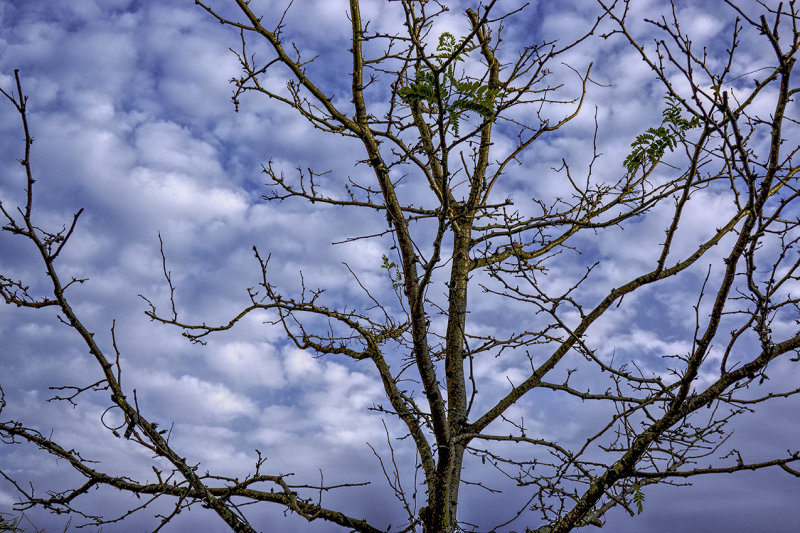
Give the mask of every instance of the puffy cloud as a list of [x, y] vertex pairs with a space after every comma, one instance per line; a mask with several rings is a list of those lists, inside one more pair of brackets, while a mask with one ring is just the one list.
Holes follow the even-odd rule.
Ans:
[[138, 386], [141, 396], [148, 398], [148, 403], [154, 406], [154, 410], [173, 420], [191, 423], [223, 422], [232, 421], [236, 418], [242, 416], [251, 418], [257, 415], [258, 410], [256, 402], [224, 385], [206, 380], [190, 375], [175, 376], [161, 372], [157, 372], [145, 377]]
[[267, 388], [275, 388], [283, 386], [285, 382], [284, 372], [281, 362], [278, 358], [275, 348], [268, 344], [264, 343], [257, 344], [241, 342], [235, 342], [222, 345], [219, 349], [211, 351], [207, 356], [209, 366], [222, 376], [226, 378], [233, 386], [247, 388], [257, 386]]

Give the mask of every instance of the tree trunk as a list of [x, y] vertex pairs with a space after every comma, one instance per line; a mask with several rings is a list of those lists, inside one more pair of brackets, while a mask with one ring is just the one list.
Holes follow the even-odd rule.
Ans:
[[436, 479], [436, 483], [430, 493], [428, 505], [420, 511], [420, 517], [423, 522], [423, 533], [451, 533], [456, 531], [457, 524], [458, 496], [465, 445], [458, 444], [447, 450], [442, 450], [439, 456], [440, 461]]

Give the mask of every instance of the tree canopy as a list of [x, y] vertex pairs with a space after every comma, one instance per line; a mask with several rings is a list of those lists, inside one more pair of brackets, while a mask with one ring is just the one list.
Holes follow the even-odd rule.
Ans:
[[[230, 294], [210, 318], [183, 304], [185, 274], [173, 268], [174, 242], [158, 233], [149, 264], [163, 279], [139, 290], [152, 330], [176, 332], [199, 347], [244, 328], [259, 328], [293, 351], [281, 353], [299, 383], [318, 370], [356, 384], [347, 395], [383, 427], [382, 439], [361, 446], [378, 479], [329, 479], [313, 456], [297, 455], [320, 475], [300, 480], [261, 448], [249, 454], [245, 471], [218, 469], [186, 452], [191, 440], [143, 393], [157, 378], [130, 352], [154, 350], [143, 331], [132, 351], [118, 341], [115, 317], [105, 317], [110, 334], [93, 329], [80, 291], [93, 283], [62, 257], [88, 240], [80, 226], [91, 213], [79, 208], [67, 219], [39, 214], [37, 201], [50, 184], [37, 177], [35, 133], [22, 72], [2, 91], [23, 126], [21, 173], [4, 178], [0, 208], [10, 254], [24, 243], [36, 256], [0, 264], [0, 292], [7, 304], [60, 321], [82, 342], [81, 371], [50, 385], [52, 399], [96, 415], [85, 418], [129, 462], [98, 462], [37, 420], [17, 418], [5, 373], [0, 375], [1, 447], [34, 446], [77, 474], [69, 488], [32, 487], [12, 468], [2, 465], [0, 472], [19, 498], [16, 510], [40, 508], [77, 515], [94, 524], [124, 523], [132, 512], [152, 508], [164, 528], [188, 508], [203, 507], [234, 531], [265, 530], [251, 509], [271, 505], [307, 520], [355, 531], [525, 531], [554, 533], [603, 524], [615, 508], [635, 516], [648, 508], [650, 488], [710, 475], [766, 470], [799, 479], [800, 450], [789, 440], [765, 454], [741, 448], [731, 436], [738, 421], [775, 403], [796, 405], [800, 337], [798, 297], [798, 129], [793, 77], [800, 41], [796, 2], [768, 5], [724, 2], [729, 20], [706, 46], [699, 46], [677, 4], [657, 19], [625, 1], [598, 1], [576, 30], [551, 40], [540, 26], [527, 33], [532, 7], [402, 0], [386, 4], [396, 18], [373, 24], [359, 0], [348, 1], [345, 47], [329, 51], [323, 36], [295, 33], [292, 3], [280, 12], [244, 0], [197, 2], [195, 9], [238, 38], [231, 113], [264, 105], [263, 126], [290, 137], [294, 122], [314, 129], [313, 139], [336, 139], [350, 170], [286, 166], [283, 155], [268, 152], [261, 170], [270, 217], [293, 216], [293, 240], [315, 219], [344, 226], [345, 261], [335, 274], [298, 272], [290, 284], [281, 254], [254, 242], [224, 252], [248, 259], [254, 282]], [[620, 90], [596, 49], [605, 42], [624, 47], [642, 82], [631, 89], [655, 112], [639, 121], [634, 109], [622, 116], [608, 115], [592, 98]], [[275, 375], [252, 356], [231, 386], [268, 391]], [[113, 489], [131, 496], [129, 511], [111, 516], [90, 509], [94, 492]], [[508, 494], [522, 495], [496, 515], [465, 518], [465, 505], [478, 497], [506, 501]], [[353, 501], [379, 489], [394, 497], [394, 509], [365, 511]], [[224, 210], [244, 201], [209, 188]], [[245, 402], [208, 385], [200, 396]], [[334, 411], [313, 414], [321, 427], [338, 421]], [[275, 409], [263, 409], [267, 426], [285, 421]], [[199, 439], [224, 427], [199, 422]], [[274, 438], [301, 449], [298, 434]], [[136, 183], [164, 183], [174, 179], [167, 173]], [[364, 376], [376, 394], [357, 396]], [[300, 138], [296, 151], [313, 153], [315, 145]], [[634, 128], [621, 146], [614, 130]], [[147, 149], [159, 154], [159, 136]]]

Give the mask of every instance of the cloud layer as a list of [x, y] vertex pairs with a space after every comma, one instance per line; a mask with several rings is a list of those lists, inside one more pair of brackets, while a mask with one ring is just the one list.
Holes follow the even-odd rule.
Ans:
[[[382, 419], [368, 409], [382, 401], [382, 389], [373, 368], [335, 358], [317, 358], [287, 341], [269, 313], [255, 314], [203, 346], [188, 344], [175, 329], [149, 322], [142, 294], [164, 310], [169, 304], [159, 245], [160, 234], [180, 309], [187, 321], [224, 323], [248, 304], [246, 289], [257, 285], [260, 273], [251, 247], [271, 254], [270, 279], [288, 294], [298, 293], [301, 282], [328, 289], [327, 301], [357, 305], [367, 300], [350, 272], [387, 302], [393, 297], [380, 261], [392, 243], [377, 240], [331, 245], [354, 235], [382, 232], [380, 215], [292, 202], [265, 202], [261, 165], [270, 161], [290, 177], [307, 168], [325, 172], [322, 187], [365, 172], [354, 164], [364, 156], [356, 145], [321, 134], [283, 108], [263, 99], [245, 97], [235, 113], [228, 81], [239, 72], [231, 51], [240, 39], [190, 3], [90, 0], [78, 2], [6, 2], [0, 8], [0, 86], [10, 90], [17, 67], [30, 103], [36, 182], [35, 210], [43, 227], [59, 228], [81, 207], [86, 210], [60, 263], [64, 275], [90, 279], [71, 290], [74, 306], [109, 351], [114, 320], [127, 388], [136, 389], [143, 409], [172, 432], [177, 448], [206, 468], [240, 476], [253, 469], [256, 448], [269, 458], [268, 465], [313, 485], [323, 471], [328, 482], [371, 481], [373, 486], [329, 497], [353, 513], [387, 524], [402, 518], [387, 511], [395, 505], [368, 444], [387, 451]], [[0, 307], [0, 377], [9, 403], [2, 417], [22, 419], [105, 464], [145, 472], [151, 458], [101, 427], [115, 422], [104, 393], [86, 396], [75, 410], [63, 402], [45, 403], [51, 386], [93, 382], [96, 371], [79, 340], [52, 314]], [[593, 60], [595, 77], [583, 115], [510, 168], [502, 193], [553, 199], [565, 190], [552, 171], [565, 158], [575, 170], [589, 165], [597, 108], [603, 156], [595, 172], [617, 173], [634, 136], [660, 120], [662, 93], [651, 72], [621, 40], [596, 38], [565, 56], [569, 66], [583, 72]], [[798, 485], [779, 473], [761, 472], [722, 479], [699, 480], [693, 488], [660, 487], [648, 492], [644, 515], [632, 519], [619, 509], [608, 516], [612, 531], [789, 531], [800, 526], [796, 513]], [[694, 317], [680, 314], [692, 305], [706, 273], [704, 262], [688, 283], [629, 299], [591, 332], [603, 358], [629, 357], [655, 369], [662, 355], [685, 352]], [[603, 259], [585, 296], [595, 298], [652, 265], [669, 211], [665, 210], [617, 230], [582, 238], [589, 255], [564, 257], [558, 275], [544, 281], [551, 289], [566, 288], [597, 258]], [[289, 36], [303, 44], [304, 54], [321, 56], [309, 69], [346, 94], [348, 24], [344, 3], [296, 2], [286, 19]], [[568, 39], [598, 15], [579, 2], [535, 3], [507, 28], [508, 46], [526, 39]], [[764, 455], [800, 442], [800, 430], [789, 410], [800, 408], [796, 401], [742, 419], [736, 438], [741, 447]], [[24, 144], [14, 109], [0, 104], [0, 200], [13, 206], [22, 201], [24, 180], [17, 162]], [[534, 400], [515, 411], [545, 436], [580, 439], [599, 410], [550, 398], [552, 411], [527, 412]], [[0, 447], [1, 468], [41, 484], [65, 487], [74, 476], [30, 447]], [[509, 494], [486, 503], [485, 494], [468, 488], [463, 519], [488, 526], [509, 519], [529, 495], [507, 486]], [[42, 268], [24, 245], [5, 233], [0, 234], [0, 270], [29, 280], [34, 291], [47, 290]], [[522, 353], [476, 363], [486, 398], [496, 399], [521, 377], [527, 359]], [[689, 212], [677, 252], [705, 239], [730, 208], [710, 191], [696, 200], [703, 208]], [[531, 320], [530, 311], [475, 293], [475, 332], [505, 331], [515, 321]], [[717, 51], [729, 36], [730, 20], [698, 5], [680, 12], [688, 31]], [[168, 531], [222, 531], [223, 523], [199, 509], [176, 521]], [[376, 30], [395, 31], [397, 5], [368, 5], [364, 14]], [[106, 531], [152, 530], [157, 522], [147, 510]], [[462, 10], [452, 9], [432, 33], [463, 30]], [[638, 2], [630, 20], [656, 18], [663, 2]], [[103, 492], [90, 506], [122, 510], [130, 501]], [[326, 526], [289, 518], [280, 531], [330, 531]], [[65, 521], [41, 512], [29, 512], [37, 526], [60, 531]], [[742, 73], [764, 66], [763, 49], [746, 50]], [[0, 512], [8, 512], [16, 498], [10, 486], [0, 484]], [[253, 510], [255, 520], [285, 520], [278, 509]], [[576, 77], [567, 66], [552, 75], [574, 88]], [[796, 382], [797, 369], [779, 368], [775, 381]], [[269, 18], [279, 14], [272, 2], [251, 2]], [[650, 27], [632, 23], [639, 37], [649, 35]], [[398, 462], [409, 464], [415, 457], [398, 451]], [[498, 133], [497, 150], [513, 141]]]

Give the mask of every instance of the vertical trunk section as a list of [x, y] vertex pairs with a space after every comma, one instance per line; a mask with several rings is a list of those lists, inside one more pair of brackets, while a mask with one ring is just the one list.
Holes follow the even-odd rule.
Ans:
[[459, 443], [439, 454], [439, 462], [437, 466], [437, 473], [434, 486], [430, 492], [428, 506], [420, 511], [420, 517], [423, 522], [423, 533], [452, 533], [456, 530], [457, 522], [458, 498], [463, 457], [465, 446]]
[[467, 416], [466, 386], [464, 372], [464, 362], [466, 351], [465, 335], [468, 283], [470, 269], [471, 217], [462, 213], [455, 213], [453, 222], [454, 240], [451, 273], [449, 285], [449, 303], [445, 350], [445, 373], [447, 393], [447, 420], [449, 431], [449, 438], [445, 446], [439, 446], [435, 485], [430, 492], [429, 505], [424, 528], [425, 533], [450, 533], [456, 529], [459, 491], [465, 443], [457, 439], [466, 426]]

